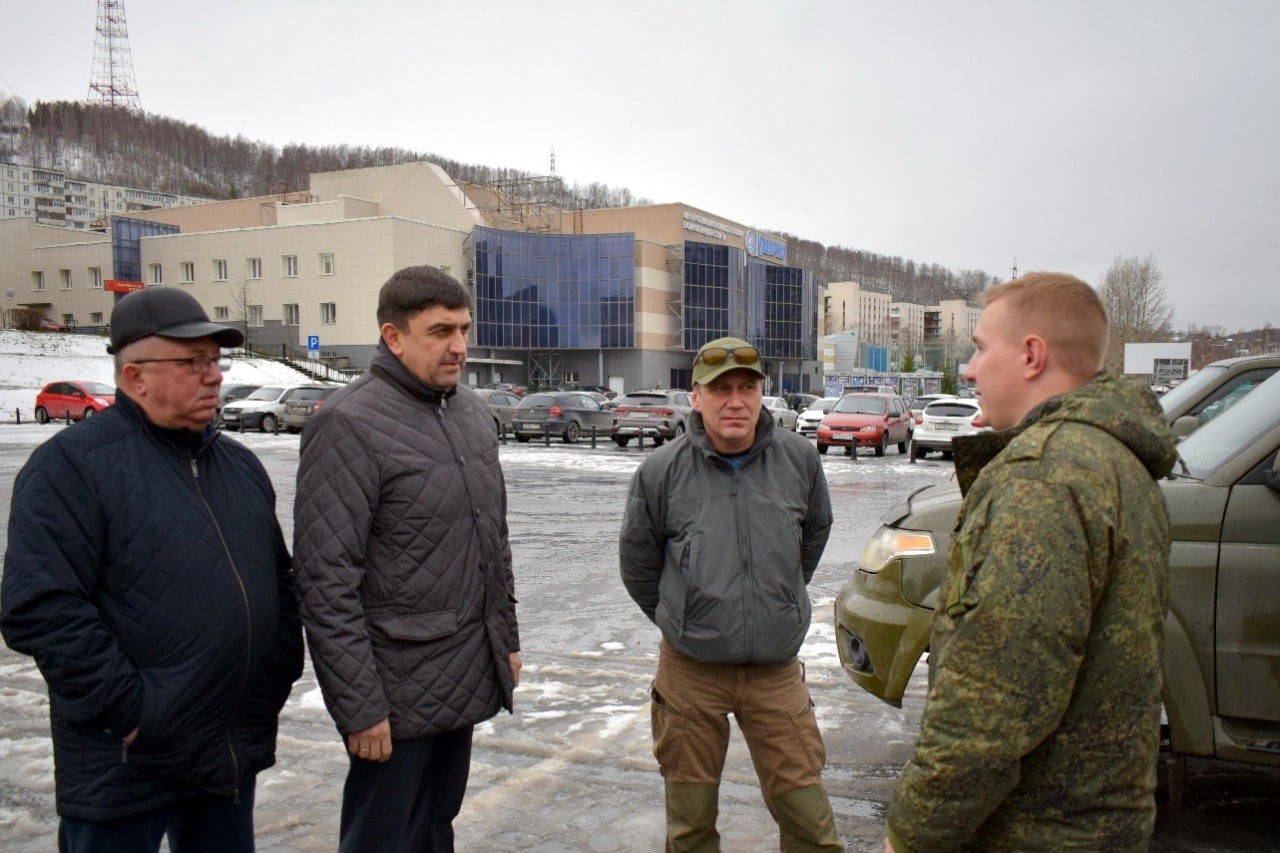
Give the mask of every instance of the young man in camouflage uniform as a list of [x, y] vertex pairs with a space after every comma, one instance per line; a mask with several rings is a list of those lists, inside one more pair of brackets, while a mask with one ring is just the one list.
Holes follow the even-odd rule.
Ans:
[[1108, 334], [1106, 311], [1092, 288], [1069, 275], [1034, 273], [987, 290], [965, 379], [976, 383], [984, 419], [998, 431], [955, 441], [956, 476], [965, 494], [933, 625], [930, 657], [933, 675], [916, 750], [904, 767], [888, 815], [886, 850], [1146, 850], [1155, 820], [1154, 796], [1160, 710], [1162, 625], [1167, 605], [1168, 517], [1156, 480], [1169, 472], [1175, 459], [1173, 438], [1149, 389], [1101, 371]]

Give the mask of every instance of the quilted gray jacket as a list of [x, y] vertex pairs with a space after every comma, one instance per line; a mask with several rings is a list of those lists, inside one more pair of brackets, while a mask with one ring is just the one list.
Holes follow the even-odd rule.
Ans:
[[393, 739], [402, 740], [424, 737], [483, 721], [504, 707], [511, 711], [513, 683], [508, 654], [519, 649], [506, 511], [506, 497], [497, 441], [486, 404], [468, 391], [440, 393], [418, 380], [381, 344], [370, 371], [333, 395], [316, 413], [303, 433], [295, 503], [294, 566], [309, 650], [326, 705], [343, 735], [361, 731], [389, 717]]
[[790, 431], [775, 430], [772, 419], [762, 411], [753, 445], [738, 469], [716, 453], [704, 431], [700, 413], [693, 414], [688, 435], [655, 451], [642, 463], [632, 479], [620, 537], [620, 575], [630, 595], [676, 649], [704, 663], [739, 664], [781, 662], [795, 657], [810, 627], [811, 605], [806, 588], [816, 570], [831, 530], [832, 512], [820, 458], [808, 440]]

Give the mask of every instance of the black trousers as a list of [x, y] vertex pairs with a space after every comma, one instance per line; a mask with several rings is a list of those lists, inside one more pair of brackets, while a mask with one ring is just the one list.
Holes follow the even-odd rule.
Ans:
[[162, 839], [167, 836], [171, 853], [251, 853], [254, 849], [253, 810], [254, 804], [254, 785], [250, 784], [241, 790], [238, 802], [228, 798], [205, 795], [190, 797], [149, 812], [118, 820], [92, 821], [64, 817], [60, 819], [58, 845], [60, 853], [158, 853]]
[[363, 760], [349, 754], [350, 767], [344, 788], [340, 825], [340, 853], [451, 853], [454, 849], [453, 820], [460, 811], [469, 776], [473, 727], [468, 727], [422, 739], [393, 742], [392, 757], [384, 763]]

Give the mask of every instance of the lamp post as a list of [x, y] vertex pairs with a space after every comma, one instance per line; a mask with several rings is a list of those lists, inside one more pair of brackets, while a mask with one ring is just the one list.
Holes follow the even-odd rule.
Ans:
[[4, 327], [7, 328], [12, 328], [12, 304], [13, 300], [16, 295], [16, 290], [12, 288], [6, 289], [7, 304]]

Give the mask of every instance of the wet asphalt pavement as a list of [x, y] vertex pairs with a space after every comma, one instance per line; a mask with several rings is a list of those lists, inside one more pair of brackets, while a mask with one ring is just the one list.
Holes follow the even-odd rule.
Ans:
[[[662, 785], [650, 749], [647, 689], [655, 667], [658, 632], [631, 602], [618, 580], [616, 547], [626, 484], [644, 452], [603, 443], [594, 451], [586, 444], [506, 444], [501, 452], [509, 493], [509, 515], [525, 666], [513, 716], [504, 714], [477, 728], [470, 787], [456, 826], [460, 851], [609, 851], [660, 850], [663, 837]], [[842, 837], [851, 851], [881, 850], [884, 812], [898, 772], [914, 741], [924, 697], [924, 666], [919, 668], [901, 710], [893, 708], [855, 687], [840, 668], [833, 640], [832, 603], [881, 515], [895, 502], [919, 486], [949, 479], [951, 464], [934, 458], [913, 464], [892, 450], [885, 458], [824, 456], [836, 520], [833, 535], [810, 588], [815, 620], [801, 654], [827, 746], [828, 766], [824, 777]], [[347, 761], [308, 666], [283, 712], [276, 767], [259, 776], [256, 821], [260, 852], [335, 850], [338, 809]], [[21, 853], [56, 849], [51, 752], [44, 685], [31, 660], [0, 647], [0, 849]], [[1280, 773], [1193, 760], [1190, 769], [1188, 807], [1180, 813], [1162, 811], [1153, 851], [1280, 849]], [[760, 798], [747, 750], [735, 732], [721, 789], [720, 826], [725, 851], [776, 850], [776, 831]], [[261, 457], [276, 484], [285, 539], [290, 539], [298, 437], [249, 434], [241, 439]], [[13, 478], [33, 447], [58, 427], [0, 425], [0, 513], [7, 521]]]

